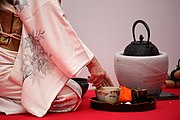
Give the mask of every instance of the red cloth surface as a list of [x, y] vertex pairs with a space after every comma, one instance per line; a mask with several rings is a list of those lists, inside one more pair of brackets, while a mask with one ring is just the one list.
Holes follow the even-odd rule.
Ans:
[[[165, 100], [157, 101], [156, 104], [156, 108], [157, 109], [148, 111], [140, 112], [114, 112], [100, 111], [94, 110], [90, 108], [90, 102], [89, 100], [90, 98], [95, 96], [95, 94], [93, 90], [89, 90], [85, 95], [81, 104], [78, 110], [74, 112], [64, 113], [49, 113], [42, 118], [38, 118], [33, 116], [29, 114], [11, 115], [5, 116], [7, 115], [1, 114], [0, 115], [0, 120], [180, 120], [180, 100]], [[174, 89], [163, 89], [163, 91], [173, 93], [180, 96], [180, 89], [178, 88]]]

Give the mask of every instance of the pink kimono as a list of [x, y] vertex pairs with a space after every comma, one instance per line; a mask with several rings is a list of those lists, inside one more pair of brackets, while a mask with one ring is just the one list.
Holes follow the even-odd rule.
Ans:
[[92, 52], [84, 45], [75, 32], [72, 28], [70, 24], [64, 16], [64, 13], [59, 4], [58, 0], [15, 0], [15, 5], [18, 10], [18, 14], [23, 23], [23, 28], [20, 47], [16, 58], [14, 66], [10, 74], [9, 79], [13, 82], [22, 87], [21, 98], [21, 103], [25, 110], [34, 115], [40, 117], [44, 116], [50, 108], [53, 101], [59, 97], [60, 98], [62, 97], [72, 99], [77, 99], [71, 102], [76, 102], [78, 103], [69, 110], [63, 109], [59, 112], [63, 112], [75, 110], [78, 106], [81, 100], [81, 90], [79, 85], [75, 82], [69, 79], [76, 75], [81, 69], [83, 67], [91, 61], [94, 56]]

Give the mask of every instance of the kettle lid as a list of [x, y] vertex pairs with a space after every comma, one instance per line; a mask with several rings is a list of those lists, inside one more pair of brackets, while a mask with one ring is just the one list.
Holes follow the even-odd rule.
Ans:
[[[149, 41], [150, 37], [150, 30], [147, 24], [142, 20], [137, 20], [133, 25], [132, 30], [134, 41], [131, 42], [125, 49], [123, 54], [129, 56], [150, 56], [159, 55], [159, 50], [157, 48], [153, 43]], [[145, 27], [147, 31], [148, 34], [147, 41], [143, 41], [144, 38], [142, 34], [139, 37], [139, 41], [136, 41], [135, 32], [135, 28], [138, 23], [142, 23]]]

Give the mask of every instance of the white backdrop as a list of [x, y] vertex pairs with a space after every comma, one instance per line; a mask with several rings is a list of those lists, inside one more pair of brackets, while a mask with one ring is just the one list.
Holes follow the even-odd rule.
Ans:
[[[145, 21], [148, 25], [150, 27], [151, 35], [150, 41], [157, 46], [159, 50], [167, 53], [169, 58], [169, 72], [176, 68], [177, 63], [180, 56], [180, 0], [63, 0], [63, 8], [70, 22], [77, 33], [82, 40], [94, 53], [100, 62], [103, 67], [107, 72], [112, 79], [115, 85], [118, 85], [114, 71], [114, 54], [119, 51], [123, 51], [126, 46], [133, 40], [132, 35], [132, 25], [137, 19], [141, 19]], [[87, 69], [83, 69], [83, 70], [79, 76], [82, 77], [86, 77], [88, 74]], [[140, 31], [142, 32], [146, 30], [138, 24], [136, 32], [138, 36], [139, 32]], [[146, 35], [146, 31], [142, 34]], [[141, 30], [138, 29], [142, 28]]]

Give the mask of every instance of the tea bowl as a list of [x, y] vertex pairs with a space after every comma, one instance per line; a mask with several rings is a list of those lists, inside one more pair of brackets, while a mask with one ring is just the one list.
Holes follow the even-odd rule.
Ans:
[[120, 88], [118, 87], [101, 87], [97, 89], [95, 89], [96, 96], [99, 101], [107, 103], [113, 104], [117, 103], [119, 98], [120, 92]]

